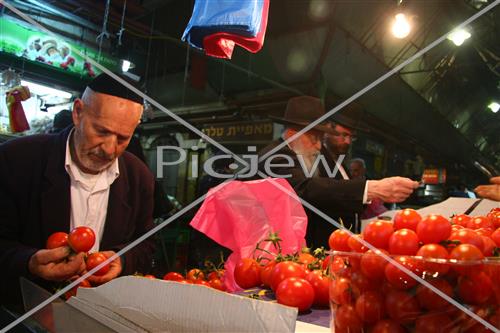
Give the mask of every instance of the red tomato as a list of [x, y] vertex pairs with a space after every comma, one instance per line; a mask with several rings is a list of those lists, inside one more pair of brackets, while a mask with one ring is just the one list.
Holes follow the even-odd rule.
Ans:
[[322, 269], [325, 270], [329, 267], [330, 263], [330, 261], [332, 257], [333, 256], [329, 255], [326, 257], [325, 258], [322, 263]]
[[394, 231], [392, 223], [384, 220], [377, 220], [369, 223], [365, 228], [363, 232], [363, 239], [377, 248], [384, 249], [388, 249], [389, 239]]
[[212, 288], [217, 289], [223, 291], [227, 290], [226, 289], [226, 288], [221, 280], [217, 278], [215, 278], [210, 280], [209, 279], [209, 284]]
[[88, 227], [76, 227], [69, 233], [68, 238], [68, 242], [69, 246], [73, 249], [73, 251], [77, 253], [82, 252], [88, 252], [93, 246], [95, 242], [95, 235], [92, 229]]
[[469, 216], [462, 214], [457, 214], [459, 215], [455, 215], [451, 218], [451, 222], [455, 225], [459, 225], [463, 227], [467, 227], [468, 222], [473, 218]]
[[305, 271], [302, 265], [294, 262], [288, 261], [282, 261], [284, 262], [277, 263], [274, 268], [271, 274], [271, 289], [275, 291], [278, 286], [283, 280], [287, 278], [292, 277], [305, 278]]
[[276, 290], [276, 298], [278, 303], [298, 308], [299, 312], [305, 311], [309, 309], [313, 303], [314, 299], [314, 290], [310, 283], [303, 278], [293, 277], [289, 277], [280, 282]]
[[219, 279], [223, 277], [225, 273], [225, 270], [223, 269], [219, 269], [221, 270], [216, 270], [209, 273], [207, 277], [208, 280], [217, 279]]
[[90, 282], [88, 280], [84, 279], [79, 284], [68, 291], [63, 295], [65, 295], [65, 299], [67, 300], [71, 297], [74, 296], [76, 296], [77, 292], [77, 289], [81, 287], [84, 288], [90, 288], [91, 286]]
[[[417, 281], [412, 277], [407, 274], [391, 263], [388, 263], [385, 268], [385, 276], [388, 282], [393, 286], [398, 289], [403, 290], [409, 289], [416, 285]], [[413, 259], [409, 257], [400, 256], [392, 258], [410, 271], [418, 275], [418, 269], [417, 262]]]
[[478, 273], [460, 277], [458, 283], [458, 293], [463, 301], [470, 304], [483, 304], [489, 300], [493, 293], [493, 285], [491, 280], [485, 272], [478, 272]]
[[328, 276], [324, 275], [322, 271], [318, 270], [315, 270], [310, 272], [306, 275], [305, 279], [310, 283], [314, 290], [314, 300], [313, 304], [320, 307], [325, 307], [329, 305], [329, 291], [331, 280]]
[[332, 280], [330, 291], [330, 297], [332, 301], [336, 304], [349, 304], [353, 303], [360, 294], [359, 290], [352, 282], [349, 278], [343, 277]]
[[316, 259], [314, 256], [308, 253], [300, 253], [298, 257], [298, 262], [306, 266], [314, 262]]
[[440, 215], [432, 214], [422, 220], [418, 225], [416, 231], [418, 237], [421, 242], [425, 244], [434, 243], [438, 243], [444, 240], [448, 239], [451, 233], [451, 224], [446, 218]]
[[485, 216], [476, 216], [478, 217], [474, 217], [468, 222], [466, 227], [475, 230], [475, 229], [484, 228], [489, 228], [493, 229], [494, 227], [493, 223], [491, 222], [490, 218], [489, 218]]
[[235, 268], [234, 273], [235, 282], [243, 289], [247, 289], [259, 286], [261, 284], [261, 280], [260, 276], [261, 272], [261, 268], [255, 259], [251, 258], [242, 258], [238, 263]]
[[199, 285], [203, 285], [210, 288], [212, 287], [210, 283], [204, 280], [199, 279], [197, 280], [193, 280], [192, 283], [193, 284]]
[[419, 213], [413, 209], [408, 208], [399, 211], [394, 215], [393, 222], [394, 226], [394, 230], [405, 229], [409, 229], [415, 231], [418, 224], [422, 219]]
[[[421, 247], [418, 251], [416, 255], [428, 259], [448, 259], [449, 254], [447, 250], [443, 246], [436, 244], [426, 244]], [[422, 267], [426, 274], [426, 275], [435, 276], [436, 274], [439, 276], [446, 274], [449, 270], [449, 265], [446, 263], [432, 262], [432, 260], [422, 260]]]
[[362, 329], [362, 322], [357, 314], [354, 306], [350, 304], [345, 304], [338, 307], [335, 312], [335, 320], [334, 320], [336, 328], [342, 329], [348, 329], [348, 332], [356, 332]]
[[179, 281], [184, 280], [184, 276], [181, 274], [177, 272], [169, 272], [163, 276], [163, 280], [175, 281]]
[[[97, 253], [91, 253], [86, 259], [86, 265], [87, 271], [89, 271], [96, 267], [107, 260], [107, 258], [104, 254], [100, 252], [95, 252]], [[100, 276], [104, 275], [108, 272], [110, 268], [108, 263], [98, 270], [92, 275], [96, 276]]]
[[378, 280], [382, 279], [385, 275], [385, 267], [387, 264], [386, 260], [377, 253], [383, 253], [388, 255], [388, 252], [384, 250], [378, 250], [375, 252], [371, 251], [373, 250], [369, 250], [361, 256], [361, 270], [363, 274], [372, 279]]
[[192, 284], [192, 282], [188, 280], [182, 279], [184, 280], [172, 280], [173, 282], [185, 284]]
[[350, 251], [350, 247], [348, 245], [348, 241], [350, 237], [350, 233], [342, 229], [338, 229], [334, 231], [330, 235], [329, 239], [329, 243], [330, 249], [338, 251], [346, 251], [344, 252]]
[[157, 278], [153, 275], [149, 274], [145, 275], [144, 274], [144, 278], [155, 279]]
[[385, 313], [385, 309], [384, 300], [382, 296], [379, 292], [373, 291], [368, 291], [361, 295], [356, 301], [355, 308], [357, 314], [362, 321], [366, 323], [374, 323], [378, 321], [384, 317]]
[[389, 253], [399, 255], [409, 255], [411, 256], [416, 254], [419, 248], [419, 240], [417, 234], [413, 230], [407, 229], [399, 229], [392, 234], [389, 240]]
[[494, 228], [499, 228], [500, 226], [500, 211], [491, 211], [491, 212], [487, 214], [487, 216], [491, 221], [494, 226]]
[[276, 262], [274, 261], [269, 261], [265, 266], [261, 268], [261, 272], [260, 276], [262, 284], [266, 287], [270, 287], [271, 285], [271, 280], [272, 272], [276, 264]]
[[359, 241], [359, 239], [363, 239], [363, 237], [360, 233], [349, 238], [348, 243], [349, 249], [355, 252], [362, 253], [366, 252], [369, 249], [364, 244]]
[[365, 276], [361, 271], [352, 272], [350, 276], [351, 282], [352, 280], [353, 285], [357, 287], [361, 293], [368, 291], [375, 290], [380, 287], [379, 286], [379, 282], [375, 279]]
[[489, 237], [485, 236], [481, 236], [481, 237], [483, 241], [483, 253], [485, 257], [490, 257], [494, 256], [494, 252], [496, 247], [497, 247], [495, 242]]
[[186, 275], [186, 279], [190, 281], [203, 280], [205, 279], [205, 275], [204, 274], [200, 269], [194, 268], [190, 270], [189, 270], [187, 274]]
[[447, 315], [439, 313], [429, 313], [418, 317], [415, 324], [415, 333], [424, 333], [447, 332], [452, 332], [453, 322]]
[[[479, 261], [481, 261], [484, 257], [480, 249], [473, 245], [469, 244], [462, 244], [454, 248], [450, 254], [450, 259], [455, 259], [464, 263], [458, 263], [452, 266], [455, 271], [461, 274], [468, 275], [478, 271], [478, 269], [481, 269], [482, 265]], [[470, 262], [479, 262], [476, 264], [470, 264]]]
[[63, 246], [68, 246], [68, 234], [64, 232], [56, 232], [52, 234], [51, 234], [47, 240], [46, 244], [46, 248], [48, 249], [52, 249], [57, 248]]
[[[420, 306], [426, 309], [431, 310], [438, 310], [446, 308], [449, 304], [449, 302], [433, 291], [425, 286], [421, 284], [419, 284], [416, 289], [416, 296]], [[451, 298], [453, 294], [453, 288], [446, 280], [442, 279], [434, 279], [432, 280], [428, 280], [427, 282]]]
[[417, 301], [415, 297], [403, 291], [391, 291], [386, 295], [385, 302], [385, 308], [391, 319], [399, 322], [404, 324], [413, 322], [419, 316], [420, 312], [420, 308]]
[[476, 229], [475, 231], [478, 235], [490, 237], [494, 231], [494, 229], [488, 228], [478, 228], [480, 229]]
[[400, 326], [400, 324], [392, 320], [386, 319], [384, 320], [378, 321], [373, 327], [371, 331], [369, 332], [374, 333], [404, 333], [406, 332], [403, 327]]
[[457, 231], [456, 231], [450, 235], [449, 240], [451, 241], [458, 242], [461, 244], [470, 244], [475, 246], [482, 251], [483, 247], [483, 242], [481, 236], [479, 235], [474, 231], [470, 229], [466, 228], [465, 228]]
[[452, 233], [453, 233], [458, 230], [460, 229], [464, 229], [465, 227], [460, 225], [454, 224], [452, 226]]
[[500, 228], [498, 228], [491, 234], [491, 238], [495, 243], [497, 247], [500, 247]]

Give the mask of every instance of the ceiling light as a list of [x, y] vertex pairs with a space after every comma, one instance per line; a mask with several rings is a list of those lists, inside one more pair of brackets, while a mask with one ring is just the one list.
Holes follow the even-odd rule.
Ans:
[[471, 37], [471, 35], [467, 30], [463, 29], [458, 29], [460, 30], [456, 30], [449, 34], [447, 38], [453, 42], [456, 46], [461, 46], [465, 41]]
[[394, 21], [392, 25], [392, 33], [396, 38], [401, 39], [402, 39], [408, 36], [411, 30], [411, 27], [409, 22], [406, 16], [402, 13], [399, 13], [395, 15]]
[[500, 109], [500, 104], [496, 102], [493, 102], [489, 104], [488, 107], [491, 111], [495, 113], [499, 111]]
[[68, 92], [42, 85], [27, 81], [22, 80], [21, 83], [22, 86], [27, 86], [32, 94], [38, 95], [39, 96], [43, 96], [48, 95], [55, 96], [67, 99], [70, 99], [72, 96], [72, 94]]
[[122, 61], [121, 59], [121, 64], [122, 72], [126, 72], [130, 69], [134, 68], [136, 66], [133, 63], [128, 60], [124, 59]]

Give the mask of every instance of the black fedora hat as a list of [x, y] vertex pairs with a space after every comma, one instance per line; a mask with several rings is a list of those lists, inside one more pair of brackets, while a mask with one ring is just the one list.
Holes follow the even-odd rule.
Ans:
[[328, 121], [356, 131], [370, 132], [370, 128], [362, 123], [362, 119], [364, 118], [364, 112], [360, 107], [351, 105], [347, 105], [333, 114], [333, 115], [328, 118]]
[[[269, 116], [273, 121], [294, 127], [303, 128], [307, 126], [325, 114], [325, 109], [320, 99], [312, 96], [300, 96], [289, 99], [283, 118], [273, 116]], [[332, 129], [323, 123], [310, 128], [313, 129], [329, 133], [333, 133]]]

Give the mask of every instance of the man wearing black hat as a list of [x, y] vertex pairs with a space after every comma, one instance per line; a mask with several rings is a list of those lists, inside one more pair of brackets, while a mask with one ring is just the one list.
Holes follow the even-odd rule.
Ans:
[[[100, 251], [109, 257], [152, 228], [153, 192], [153, 176], [140, 160], [125, 150], [142, 115], [142, 99], [107, 75], [101, 74], [90, 83], [80, 99], [75, 100], [72, 115], [74, 127], [69, 127], [57, 134], [30, 136], [10, 141], [0, 146], [0, 266], [5, 268], [0, 278], [0, 305], [19, 305], [22, 301], [19, 291], [19, 277], [23, 276], [47, 286], [47, 281], [64, 281], [81, 273], [86, 269], [83, 253], [68, 257], [69, 249], [64, 247], [48, 250], [44, 249], [46, 240], [52, 233], [60, 231], [67, 232], [78, 226], [87, 226], [93, 229], [96, 235], [96, 243], [90, 252]], [[152, 240], [146, 240], [111, 263], [109, 272], [102, 276], [89, 278], [93, 284], [101, 284], [121, 275], [147, 271], [150, 267], [154, 244]]]
[[[334, 130], [325, 124], [319, 124], [309, 131], [298, 137], [260, 163], [259, 170], [272, 177], [282, 177], [287, 179], [300, 197], [321, 211], [337, 221], [340, 217], [350, 216], [363, 211], [363, 205], [373, 198], [383, 195], [391, 196], [394, 202], [403, 201], [419, 184], [406, 178], [396, 177], [386, 179], [393, 185], [390, 189], [377, 181], [369, 188], [366, 180], [358, 179], [337, 179], [335, 165], [330, 155], [325, 153], [322, 149], [323, 134], [337, 134]], [[321, 101], [317, 98], [308, 96], [293, 97], [287, 102], [284, 118], [272, 117], [275, 121], [285, 124], [285, 128], [282, 139], [272, 143], [261, 151], [258, 155], [262, 156], [287, 140], [308, 125], [325, 114], [324, 108]], [[328, 246], [328, 237], [335, 227], [307, 208], [308, 224], [306, 238], [308, 246]], [[350, 221], [343, 221], [346, 228], [353, 227]]]

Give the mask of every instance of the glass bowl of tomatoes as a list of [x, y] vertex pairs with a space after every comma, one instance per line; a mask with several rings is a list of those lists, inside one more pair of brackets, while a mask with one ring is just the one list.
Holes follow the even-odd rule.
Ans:
[[372, 333], [393, 332], [492, 332], [500, 330], [500, 258], [494, 257], [483, 258], [475, 246], [468, 244], [457, 245], [450, 251], [438, 244], [422, 245], [423, 253], [438, 253], [444, 249], [448, 253], [447, 258], [434, 258], [421, 255], [394, 255], [385, 250], [376, 249], [363, 252], [343, 251], [331, 251], [329, 269], [332, 277], [330, 289], [330, 305], [332, 312], [331, 332], [368, 332]]

